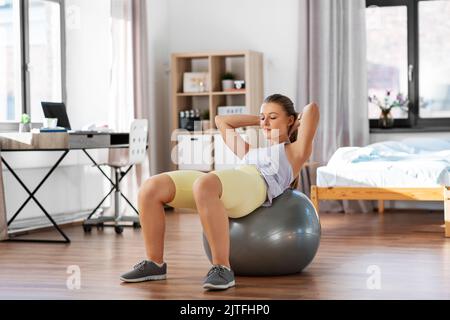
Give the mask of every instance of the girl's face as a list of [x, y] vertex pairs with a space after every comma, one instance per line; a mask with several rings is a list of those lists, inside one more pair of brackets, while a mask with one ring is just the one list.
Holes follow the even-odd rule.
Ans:
[[274, 143], [280, 143], [284, 141], [289, 139], [288, 134], [288, 130], [290, 126], [294, 124], [294, 117], [287, 115], [286, 111], [284, 111], [283, 107], [276, 103], [266, 103], [262, 105], [260, 115], [260, 126], [263, 131], [265, 137], [269, 140]]

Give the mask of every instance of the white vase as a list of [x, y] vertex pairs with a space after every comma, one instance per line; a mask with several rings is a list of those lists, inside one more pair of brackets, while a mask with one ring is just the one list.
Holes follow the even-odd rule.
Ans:
[[222, 83], [222, 90], [225, 91], [229, 91], [233, 89], [234, 87], [234, 80], [223, 80]]
[[19, 133], [27, 133], [31, 132], [31, 125], [30, 123], [24, 124], [20, 123], [19, 126]]

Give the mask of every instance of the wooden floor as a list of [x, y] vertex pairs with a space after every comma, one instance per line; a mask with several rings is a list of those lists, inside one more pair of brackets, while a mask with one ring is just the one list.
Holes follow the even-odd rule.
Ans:
[[[166, 281], [135, 284], [122, 284], [117, 277], [143, 258], [144, 253], [140, 231], [128, 229], [119, 237], [110, 228], [102, 232], [95, 230], [89, 235], [84, 234], [81, 227], [72, 227], [64, 229], [73, 241], [71, 245], [32, 244], [22, 243], [0, 243], [0, 299], [234, 299], [450, 299], [450, 239], [444, 239], [442, 225], [442, 212], [406, 212], [387, 212], [382, 218], [376, 214], [322, 214], [323, 237], [318, 254], [312, 264], [302, 274], [280, 277], [237, 277], [237, 287], [224, 292], [204, 292], [201, 286], [203, 278], [209, 268], [209, 263], [203, 251], [200, 224], [197, 215], [192, 213], [168, 213], [166, 256], [169, 268], [169, 277]], [[81, 273], [81, 290], [69, 290], [66, 284], [68, 277], [67, 268], [72, 265], [79, 266]], [[380, 270], [380, 290], [369, 289], [367, 283], [371, 275], [368, 270]], [[46, 236], [45, 232], [33, 236]]]

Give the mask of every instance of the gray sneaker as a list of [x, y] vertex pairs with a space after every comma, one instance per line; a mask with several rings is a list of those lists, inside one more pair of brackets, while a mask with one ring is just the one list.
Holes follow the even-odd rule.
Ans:
[[166, 280], [167, 266], [165, 262], [161, 268], [152, 261], [145, 260], [134, 266], [132, 270], [120, 276], [120, 280], [125, 282], [134, 283], [147, 281]]
[[235, 286], [235, 280], [233, 271], [219, 265], [214, 265], [208, 273], [204, 282], [203, 288], [209, 290], [224, 290]]

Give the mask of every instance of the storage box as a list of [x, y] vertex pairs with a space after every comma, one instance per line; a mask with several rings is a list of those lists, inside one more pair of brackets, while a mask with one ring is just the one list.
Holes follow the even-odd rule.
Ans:
[[177, 154], [178, 170], [195, 170], [208, 172], [213, 170], [213, 136], [209, 133], [204, 135], [179, 135], [177, 138]]

